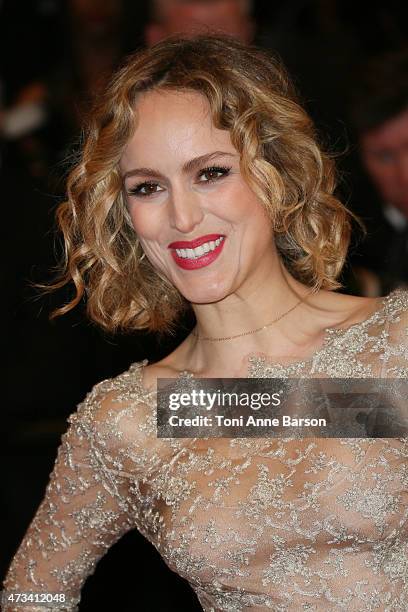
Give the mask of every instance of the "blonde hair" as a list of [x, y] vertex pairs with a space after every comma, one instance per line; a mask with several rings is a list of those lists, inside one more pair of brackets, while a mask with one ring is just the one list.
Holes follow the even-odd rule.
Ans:
[[69, 176], [67, 184], [67, 200], [58, 206], [56, 218], [64, 237], [65, 250], [58, 276], [47, 288], [52, 291], [73, 281], [76, 293], [71, 301], [51, 313], [51, 318], [67, 313], [86, 295], [88, 317], [108, 331], [146, 329], [151, 331], [172, 332], [181, 313], [190, 307], [189, 302], [146, 259], [140, 259], [143, 253], [126, 207], [118, 164], [125, 146], [135, 129], [138, 94], [154, 89], [191, 90], [201, 93], [208, 100], [215, 126], [230, 132], [232, 142], [241, 156], [241, 170], [245, 179], [267, 210], [274, 230], [276, 244], [283, 263], [296, 279], [313, 288], [335, 289], [342, 286], [336, 280], [344, 264], [351, 234], [351, 216], [360, 221], [333, 194], [335, 186], [334, 161], [319, 148], [312, 122], [299, 103], [284, 69], [278, 61], [266, 53], [225, 36], [200, 36], [194, 39], [172, 38], [132, 55], [115, 75], [106, 91], [92, 111], [85, 131], [81, 157]]

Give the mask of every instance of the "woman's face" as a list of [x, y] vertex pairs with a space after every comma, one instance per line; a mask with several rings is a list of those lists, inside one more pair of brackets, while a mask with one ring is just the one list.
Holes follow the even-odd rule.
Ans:
[[137, 106], [138, 122], [136, 131], [125, 148], [120, 164], [129, 211], [135, 231], [150, 262], [159, 271], [192, 303], [208, 303], [218, 301], [245, 287], [252, 291], [276, 261], [271, 224], [260, 201], [245, 182], [240, 172], [239, 155], [231, 142], [229, 132], [213, 127], [208, 101], [197, 92], [156, 91], [142, 94]]

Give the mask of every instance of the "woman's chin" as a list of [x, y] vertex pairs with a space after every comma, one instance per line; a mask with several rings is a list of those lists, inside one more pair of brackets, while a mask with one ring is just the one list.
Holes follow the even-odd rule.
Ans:
[[198, 288], [192, 287], [184, 287], [179, 289], [183, 296], [190, 302], [194, 304], [205, 304], [214, 303], [219, 301], [225, 298], [229, 293], [225, 286], [209, 287], [204, 284], [203, 286]]

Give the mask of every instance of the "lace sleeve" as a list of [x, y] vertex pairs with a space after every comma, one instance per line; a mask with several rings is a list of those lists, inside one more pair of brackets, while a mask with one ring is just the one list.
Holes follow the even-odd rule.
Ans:
[[93, 573], [98, 561], [114, 543], [135, 526], [134, 516], [136, 504], [134, 497], [138, 475], [134, 469], [131, 475], [122, 469], [120, 454], [123, 432], [111, 425], [120, 410], [114, 393], [108, 391], [111, 384], [110, 380], [97, 384], [68, 419], [69, 427], [62, 436], [55, 463], [46, 488], [44, 497], [24, 536], [7, 572], [3, 586], [5, 592], [25, 592], [36, 593], [38, 599], [44, 598], [46, 592], [56, 594], [52, 604], [39, 604], [35, 599], [33, 605], [3, 602], [3, 610], [9, 612], [42, 612], [49, 610], [64, 612], [78, 610], [81, 588], [87, 577]]
[[408, 437], [408, 414], [406, 397], [408, 376], [408, 290], [400, 290], [396, 292], [391, 315], [387, 318], [381, 338], [384, 343], [384, 350], [381, 358], [382, 362], [380, 378], [385, 379], [385, 393], [383, 397], [384, 408], [377, 419], [377, 428], [383, 437]]
[[382, 357], [381, 377], [386, 378], [408, 378], [408, 290], [401, 290], [396, 293], [393, 303], [393, 310], [383, 333], [385, 334], [384, 343], [384, 351]]

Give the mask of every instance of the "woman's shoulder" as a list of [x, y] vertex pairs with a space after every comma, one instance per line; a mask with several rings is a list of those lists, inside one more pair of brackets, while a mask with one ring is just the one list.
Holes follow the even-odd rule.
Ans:
[[381, 376], [393, 378], [408, 377], [408, 289], [399, 288], [394, 290], [382, 299], [382, 307], [374, 318], [373, 325], [378, 326], [376, 336], [378, 340], [377, 343], [380, 349], [382, 362], [381, 369]]
[[94, 441], [99, 441], [111, 448], [124, 440], [131, 440], [135, 442], [143, 436], [153, 434], [155, 430], [152, 415], [152, 407], [151, 394], [143, 387], [142, 380], [143, 367], [147, 364], [147, 359], [130, 364], [129, 368], [117, 375], [100, 381], [93, 386], [82, 401], [78, 404], [75, 411], [71, 413], [67, 420], [71, 428], [75, 428]]
[[383, 299], [385, 306], [385, 310], [388, 316], [407, 317], [408, 309], [408, 289], [403, 288], [394, 289], [394, 290], [386, 296]]
[[[364, 328], [377, 326], [389, 329], [392, 327], [396, 330], [406, 331], [408, 320], [408, 289], [402, 288], [396, 288], [386, 295], [375, 298], [361, 297], [352, 296], [350, 300], [359, 300], [356, 303], [355, 315], [356, 323], [351, 321], [351, 328], [362, 326]], [[343, 295], [343, 299], [351, 297]]]
[[408, 289], [402, 288], [397, 288], [381, 299], [382, 305], [378, 312], [379, 318], [383, 322], [397, 333], [408, 334]]
[[395, 289], [383, 299], [383, 308], [380, 314], [383, 322], [386, 328], [387, 334], [391, 343], [398, 343], [402, 348], [408, 361], [408, 289]]
[[374, 339], [377, 339], [377, 344], [384, 354], [396, 352], [406, 359], [408, 364], [408, 289], [402, 288], [396, 288], [386, 295], [381, 297], [377, 298], [377, 303], [373, 310], [360, 321], [346, 329], [345, 336], [349, 341], [352, 335], [360, 344], [360, 351], [366, 346], [367, 342], [372, 343]]

